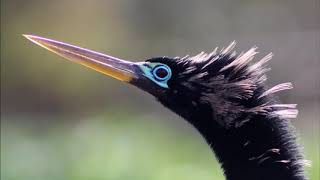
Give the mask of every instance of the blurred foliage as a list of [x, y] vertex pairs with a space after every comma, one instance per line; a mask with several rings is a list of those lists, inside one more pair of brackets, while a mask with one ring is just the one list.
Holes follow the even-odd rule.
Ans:
[[153, 56], [182, 56], [225, 46], [233, 40], [237, 40], [239, 53], [255, 45], [261, 48], [259, 58], [271, 51], [276, 55], [269, 65], [274, 69], [268, 74], [270, 85], [287, 81], [293, 81], [295, 89], [289, 93], [281, 94], [281, 99], [288, 103], [299, 103], [300, 117], [293, 122], [302, 138], [301, 142], [305, 147], [307, 158], [313, 161], [313, 166], [307, 169], [312, 180], [319, 179], [319, 133], [320, 85], [319, 81], [320, 67], [320, 50], [319, 0], [296, 1], [286, 0], [253, 1], [249, 0], [237, 1], [228, 0], [222, 1], [214, 0], [185, 1], [169, 0], [154, 1], [144, 0], [54, 0], [1, 0], [1, 179], [6, 180], [28, 179], [32, 180], [43, 179], [98, 179], [223, 179], [221, 171], [208, 147], [194, 129], [157, 103], [148, 95], [130, 86], [120, 83], [83, 67], [71, 63], [34, 45], [22, 37], [22, 34], [34, 34], [63, 41], [102, 52], [125, 59], [140, 61]]
[[[198, 136], [194, 136], [187, 131], [177, 132], [172, 126], [164, 124], [152, 117], [135, 117], [138, 119], [123, 120], [130, 118], [119, 115], [99, 117], [91, 119], [86, 119], [76, 124], [64, 124], [63, 126], [45, 127], [40, 131], [35, 131], [34, 126], [25, 124], [22, 128], [19, 124], [6, 123], [1, 126], [3, 135], [1, 141], [1, 149], [3, 157], [1, 161], [2, 166], [1, 179], [6, 180], [24, 179], [25, 180], [39, 180], [46, 179], [58, 180], [106, 179], [111, 180], [130, 179], [145, 180], [158, 179], [212, 179], [212, 177], [222, 179], [222, 175], [220, 169], [216, 163], [212, 154], [203, 140]], [[143, 127], [140, 123], [144, 123]]]
[[[90, 119], [83, 119], [77, 123], [67, 123], [63, 125], [49, 126], [44, 125], [40, 130], [29, 124], [4, 123], [1, 127], [1, 147], [2, 157], [1, 180], [8, 180], [78, 180], [92, 179], [99, 180], [105, 179], [112, 180], [161, 180], [165, 179], [186, 180], [200, 179], [205, 180], [224, 180], [221, 170], [208, 146], [199, 134], [185, 122], [178, 125], [186, 128], [179, 131], [168, 123], [150, 116], [138, 116], [134, 118], [124, 116], [119, 114], [111, 115], [101, 116]], [[313, 148], [318, 142], [311, 138], [303, 137], [306, 153], [306, 158], [313, 161], [312, 166], [306, 168], [310, 179], [315, 180], [319, 179], [319, 153], [319, 147]], [[44, 120], [32, 120], [40, 123]]]

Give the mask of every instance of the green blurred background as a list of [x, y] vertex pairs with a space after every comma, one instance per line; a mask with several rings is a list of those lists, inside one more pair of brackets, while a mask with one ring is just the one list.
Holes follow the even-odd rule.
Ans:
[[135, 179], [140, 180], [184, 179], [223, 180], [223, 175], [210, 150], [202, 138], [192, 127], [170, 111], [165, 109], [150, 96], [135, 88], [65, 60], [35, 45], [23, 38], [21, 34], [33, 34], [55, 39], [85, 47], [125, 59], [140, 60], [154, 56], [180, 56], [213, 50], [216, 46], [223, 47], [235, 39], [238, 43], [237, 51], [243, 51], [256, 44], [260, 49], [259, 58], [271, 51], [276, 55], [270, 64], [273, 70], [268, 73], [270, 86], [291, 80], [296, 88], [287, 93], [280, 93], [280, 98], [286, 103], [298, 103], [300, 112], [298, 118], [291, 122], [296, 126], [307, 159], [312, 160], [312, 166], [306, 168], [310, 179], [319, 180], [319, 149], [320, 85], [319, 81], [320, 71], [320, 31], [319, 22], [320, 2], [316, 0], [294, 1], [290, 0], [278, 1], [274, 0], [264, 1], [234, 1], [188, 0], [184, 1], [168, 0], [157, 1], [143, 0], [27, 0], [1, 0], [1, 180], [80, 180], [84, 179], [111, 180]]

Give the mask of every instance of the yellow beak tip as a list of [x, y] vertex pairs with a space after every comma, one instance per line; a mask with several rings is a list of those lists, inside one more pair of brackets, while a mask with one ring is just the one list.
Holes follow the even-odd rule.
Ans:
[[[44, 48], [65, 58], [83, 65], [92, 69], [120, 80], [128, 82], [132, 80], [133, 76], [133, 73], [129, 71], [131, 64], [127, 62], [111, 56], [106, 55], [86, 49], [50, 39], [45, 38], [38, 36], [27, 34], [22, 34], [25, 38], [38, 45]], [[124, 68], [124, 69], [128, 68], [128, 71], [119, 69], [119, 66]]]
[[26, 34], [22, 34], [22, 36], [23, 36], [27, 39], [34, 43], [38, 44], [39, 46], [39, 42], [37, 40], [37, 36]]
[[21, 35], [30, 40], [32, 40], [33, 35], [25, 34], [23, 34]]

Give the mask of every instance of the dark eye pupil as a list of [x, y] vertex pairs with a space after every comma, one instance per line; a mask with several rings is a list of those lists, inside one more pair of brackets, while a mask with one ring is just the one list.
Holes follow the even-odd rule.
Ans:
[[167, 70], [163, 68], [158, 68], [160, 69], [157, 69], [155, 73], [156, 73], [156, 75], [160, 78], [165, 78], [168, 74]]

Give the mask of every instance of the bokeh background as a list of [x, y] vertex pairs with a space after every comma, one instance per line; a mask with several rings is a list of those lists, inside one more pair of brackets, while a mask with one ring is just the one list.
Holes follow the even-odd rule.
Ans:
[[223, 175], [210, 150], [202, 138], [192, 127], [170, 111], [165, 109], [150, 96], [135, 88], [65, 60], [35, 45], [23, 38], [21, 34], [34, 34], [67, 42], [122, 58], [137, 61], [154, 56], [183, 56], [187, 54], [195, 54], [201, 51], [212, 51], [216, 46], [224, 47], [234, 40], [238, 41], [237, 51], [244, 51], [256, 44], [260, 49], [258, 59], [270, 52], [276, 54], [270, 64], [272, 71], [268, 73], [270, 85], [289, 81], [293, 82], [295, 88], [288, 92], [279, 94], [284, 103], [297, 103], [300, 111], [298, 118], [291, 121], [296, 127], [307, 159], [312, 160], [312, 166], [306, 168], [310, 179], [319, 180], [319, 168], [320, 66], [320, 1], [314, 0], [254, 1], [250, 0], [236, 1], [227, 0], [221, 1], [204, 0], [192, 1], [163, 0], [159, 1], [141, 0], [27, 0], [1, 0], [1, 180], [80, 180], [84, 179], [107, 180], [121, 180], [125, 179], [150, 180], [171, 179], [180, 180], [199, 179], [204, 180], [223, 179]]

